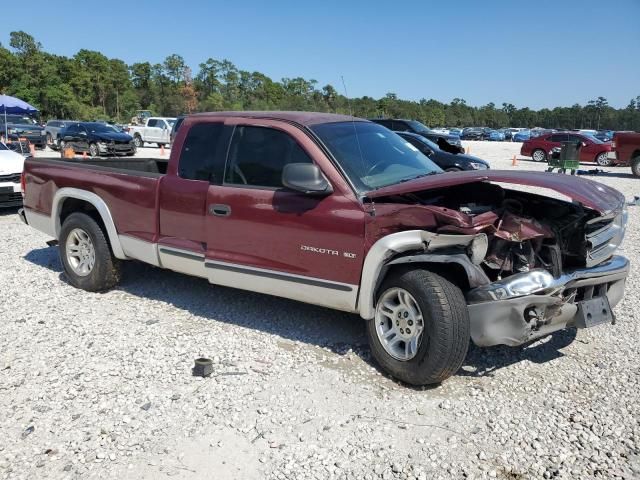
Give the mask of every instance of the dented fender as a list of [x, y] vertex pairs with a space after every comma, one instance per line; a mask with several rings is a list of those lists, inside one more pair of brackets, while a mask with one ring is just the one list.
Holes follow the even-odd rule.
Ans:
[[[400, 263], [457, 263], [463, 266], [467, 273], [470, 285], [481, 286], [489, 283], [489, 280], [478, 266], [486, 254], [488, 243], [486, 235], [482, 233], [473, 235], [458, 235], [438, 234], [422, 230], [411, 230], [388, 235], [376, 241], [365, 257], [362, 274], [357, 308], [361, 318], [370, 319], [375, 316], [375, 293], [389, 265]], [[471, 255], [457, 254], [436, 255], [429, 253], [449, 247], [467, 247]], [[398, 258], [402, 253], [415, 251], [416, 255], [409, 255]]]

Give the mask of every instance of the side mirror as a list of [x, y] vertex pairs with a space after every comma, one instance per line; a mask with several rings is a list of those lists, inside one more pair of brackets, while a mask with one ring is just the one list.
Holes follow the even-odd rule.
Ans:
[[307, 163], [293, 163], [285, 165], [282, 175], [282, 183], [286, 188], [312, 196], [325, 196], [333, 193], [333, 188], [324, 176], [319, 168], [315, 164]]
[[423, 154], [429, 157], [434, 154], [434, 151], [430, 149], [424, 149]]

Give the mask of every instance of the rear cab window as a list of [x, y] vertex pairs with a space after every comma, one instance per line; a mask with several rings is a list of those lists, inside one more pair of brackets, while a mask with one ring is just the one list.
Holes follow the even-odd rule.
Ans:
[[197, 180], [205, 180], [215, 184], [221, 184], [224, 170], [224, 155], [226, 151], [224, 137], [225, 125], [221, 122], [205, 122], [193, 124], [187, 133], [180, 156], [178, 167], [178, 176], [184, 179]]

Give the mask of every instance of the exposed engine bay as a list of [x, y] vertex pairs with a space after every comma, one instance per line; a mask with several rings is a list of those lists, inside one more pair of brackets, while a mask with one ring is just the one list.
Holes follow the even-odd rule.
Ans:
[[427, 229], [436, 233], [470, 235], [485, 233], [488, 238], [488, 250], [480, 265], [491, 281], [498, 280], [516, 273], [527, 272], [536, 268], [543, 268], [557, 277], [567, 268], [584, 267], [586, 252], [589, 246], [585, 240], [585, 230], [589, 221], [599, 215], [577, 203], [572, 203], [531, 193], [505, 189], [498, 185], [485, 182], [479, 182], [440, 189], [409, 193], [387, 198], [383, 201], [419, 205], [433, 214], [436, 226]]

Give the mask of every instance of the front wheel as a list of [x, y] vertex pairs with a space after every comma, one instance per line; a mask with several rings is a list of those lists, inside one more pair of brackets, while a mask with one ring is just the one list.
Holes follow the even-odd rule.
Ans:
[[134, 144], [136, 147], [137, 148], [142, 148], [144, 144], [144, 143], [140, 135], [135, 135], [134, 138]]
[[89, 153], [91, 157], [95, 157], [99, 156], [99, 149], [96, 143], [91, 143], [89, 146]]
[[456, 373], [461, 366], [467, 353], [470, 335], [469, 316], [464, 296], [458, 287], [438, 274], [424, 270], [407, 270], [391, 276], [382, 283], [377, 300], [375, 317], [367, 322], [367, 333], [373, 357], [382, 368], [394, 377], [409, 384], [420, 385], [439, 383]]
[[640, 177], [640, 155], [634, 157], [631, 162], [631, 169], [634, 176], [639, 177]]
[[532, 159], [537, 162], [543, 162], [547, 160], [547, 156], [545, 151], [541, 149], [537, 149], [533, 151], [532, 155]]
[[608, 156], [606, 152], [601, 152], [603, 153], [598, 154], [596, 158], [596, 163], [600, 166], [605, 166], [603, 167], [611, 166], [613, 162], [612, 161]]
[[60, 258], [66, 275], [71, 285], [89, 291], [102, 291], [112, 288], [121, 280], [121, 261], [114, 257], [112, 253], [104, 232], [97, 222], [87, 214], [76, 212], [68, 216], [63, 223], [60, 234], [59, 249]]

